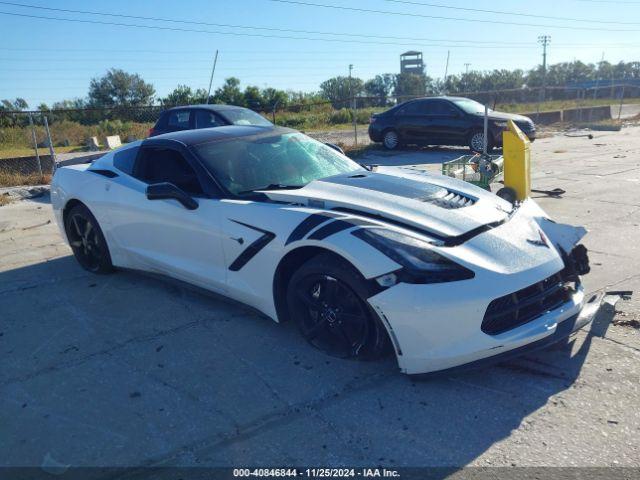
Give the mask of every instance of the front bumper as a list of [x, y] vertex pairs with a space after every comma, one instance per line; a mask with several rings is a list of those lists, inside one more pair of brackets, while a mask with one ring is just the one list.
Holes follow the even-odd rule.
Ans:
[[382, 127], [375, 124], [371, 123], [368, 128], [368, 133], [369, 137], [372, 142], [381, 142], [382, 140]]
[[584, 303], [580, 312], [560, 322], [553, 333], [541, 339], [525, 345], [462, 365], [438, 371], [438, 374], [454, 373], [471, 369], [487, 367], [502, 362], [542, 349], [559, 342], [567, 338], [573, 333], [589, 324], [596, 316], [602, 304], [604, 292], [593, 295]]
[[570, 251], [585, 233], [584, 229], [550, 222], [534, 202], [528, 200], [522, 204], [507, 222], [475, 237], [458, 246], [440, 248], [439, 253], [450, 256], [453, 260], [474, 271], [475, 277], [468, 280], [448, 283], [418, 284], [399, 283], [369, 298], [369, 302], [387, 328], [394, 344], [400, 369], [407, 374], [426, 373], [449, 369], [505, 354], [544, 340], [553, 341], [574, 330], [578, 319], [583, 322], [582, 310], [593, 302], [585, 302], [583, 288], [578, 284], [561, 299], [561, 303], [553, 302], [546, 307], [543, 301], [539, 311], [522, 325], [516, 322], [508, 328], [485, 332], [482, 327], [492, 301], [513, 296], [514, 292], [529, 292], [531, 287], [554, 277], [560, 272], [568, 272], [565, 281], [576, 282], [576, 272], [563, 259], [563, 251]]
[[439, 287], [440, 292], [434, 296], [434, 292], [426, 293], [428, 286], [400, 284], [395, 287], [373, 297], [369, 301], [388, 328], [396, 350], [399, 367], [404, 373], [414, 374], [435, 372], [498, 357], [507, 353], [518, 352], [521, 348], [544, 341], [556, 341], [583, 325], [575, 326], [585, 305], [583, 288], [579, 287], [567, 302], [555, 309], [525, 324], [497, 335], [489, 335], [482, 332], [480, 326], [488, 301], [477, 298], [465, 300], [457, 288], [450, 289], [458, 293], [456, 301], [455, 294]]

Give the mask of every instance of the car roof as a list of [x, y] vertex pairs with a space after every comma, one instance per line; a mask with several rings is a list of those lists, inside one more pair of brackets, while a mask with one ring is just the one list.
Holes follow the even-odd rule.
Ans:
[[248, 125], [229, 125], [202, 129], [185, 130], [167, 133], [148, 138], [142, 143], [145, 145], [152, 145], [155, 143], [162, 143], [167, 140], [178, 142], [187, 146], [192, 146], [210, 142], [246, 137], [268, 133], [273, 135], [296, 132], [296, 131], [288, 128], [280, 127], [268, 127]]
[[170, 108], [164, 111], [169, 111], [185, 109], [203, 109], [212, 111], [216, 112], [217, 111], [221, 111], [239, 109], [247, 109], [244, 107], [232, 105], [220, 104], [196, 104], [194, 105], [190, 105], [178, 106]]
[[458, 100], [469, 100], [468, 98], [464, 97], [453, 96], [449, 96], [443, 95], [444, 96], [423, 97], [421, 97], [409, 100], [406, 103], [418, 100], [447, 100], [451, 101]]

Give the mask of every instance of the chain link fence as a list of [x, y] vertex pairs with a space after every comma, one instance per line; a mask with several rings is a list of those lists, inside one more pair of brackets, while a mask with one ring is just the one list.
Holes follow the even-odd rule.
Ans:
[[[45, 181], [51, 172], [55, 158], [59, 162], [71, 161], [79, 156], [89, 159], [105, 150], [105, 137], [118, 135], [123, 143], [145, 138], [166, 106], [94, 108], [24, 112], [0, 111], [0, 186], [22, 181], [24, 176], [35, 177]], [[566, 123], [578, 124], [608, 120], [616, 121], [637, 113], [628, 103], [640, 103], [640, 85], [606, 84], [583, 87], [550, 87], [451, 93], [453, 95], [471, 98], [496, 110], [526, 114], [539, 124]], [[276, 124], [300, 130], [321, 141], [337, 144], [347, 149], [366, 145], [370, 142], [367, 131], [371, 114], [383, 111], [394, 105], [418, 97], [414, 96], [357, 96], [357, 97], [301, 104], [277, 105], [262, 114]]]

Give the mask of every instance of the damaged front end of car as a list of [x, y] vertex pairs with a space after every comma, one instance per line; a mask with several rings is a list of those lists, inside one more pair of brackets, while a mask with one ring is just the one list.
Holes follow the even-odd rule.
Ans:
[[407, 374], [419, 374], [450, 370], [454, 368], [480, 366], [561, 340], [588, 323], [596, 313], [602, 300], [600, 294], [586, 298], [580, 277], [590, 271], [587, 249], [580, 242], [587, 232], [584, 228], [553, 222], [533, 200], [525, 200], [516, 207], [507, 221], [454, 246], [431, 246], [435, 252], [474, 274], [452, 282], [412, 283], [399, 282], [368, 299], [390, 331], [390, 336], [396, 344], [396, 353], [400, 369]]

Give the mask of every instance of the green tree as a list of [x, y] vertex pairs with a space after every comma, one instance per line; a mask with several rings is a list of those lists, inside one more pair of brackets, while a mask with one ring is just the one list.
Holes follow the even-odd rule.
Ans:
[[276, 108], [281, 108], [286, 106], [289, 101], [289, 97], [285, 91], [276, 89], [274, 88], [268, 87], [264, 89], [263, 88], [262, 93], [263, 111], [269, 112]]
[[354, 77], [337, 76], [329, 79], [321, 83], [320, 87], [323, 97], [330, 101], [331, 101], [333, 108], [346, 108], [350, 106], [352, 96], [359, 96], [363, 91], [364, 83], [361, 79]]
[[256, 111], [263, 111], [264, 101], [262, 94], [259, 87], [253, 86], [247, 86], [244, 91], [243, 95], [244, 99], [244, 104], [246, 107]]
[[189, 105], [204, 103], [206, 102], [207, 92], [203, 89], [192, 90], [191, 87], [184, 85], [179, 85], [174, 90], [161, 100], [162, 105], [166, 106]]
[[29, 107], [28, 103], [22, 98], [17, 98], [13, 101], [5, 99], [1, 100], [1, 104], [0, 109], [3, 110], [16, 111], [20, 111], [28, 109]]
[[387, 73], [387, 74], [376, 75], [373, 79], [366, 81], [364, 85], [364, 90], [366, 95], [372, 97], [377, 97], [369, 101], [370, 104], [376, 106], [387, 106], [389, 103], [389, 96], [393, 94], [396, 86], [396, 75]]
[[428, 77], [424, 75], [405, 73], [397, 74], [396, 79], [396, 83], [394, 91], [394, 94], [399, 97], [404, 97], [397, 100], [402, 101], [407, 100], [407, 97], [424, 96], [427, 92], [427, 86], [432, 82], [428, 82]]
[[104, 76], [92, 79], [89, 86], [88, 103], [92, 106], [106, 107], [117, 106], [138, 106], [151, 105], [155, 94], [155, 89], [151, 84], [147, 83], [137, 74], [131, 74], [119, 69], [110, 69]]
[[225, 80], [223, 85], [215, 91], [213, 98], [215, 103], [218, 103], [243, 106], [245, 105], [243, 92], [239, 89], [240, 81], [237, 77], [230, 77]]

